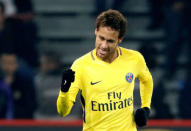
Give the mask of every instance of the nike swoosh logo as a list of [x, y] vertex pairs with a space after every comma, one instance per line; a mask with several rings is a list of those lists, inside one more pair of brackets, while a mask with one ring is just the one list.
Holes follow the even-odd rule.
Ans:
[[98, 83], [102, 81], [92, 82], [92, 80], [90, 84], [93, 85], [97, 84]]

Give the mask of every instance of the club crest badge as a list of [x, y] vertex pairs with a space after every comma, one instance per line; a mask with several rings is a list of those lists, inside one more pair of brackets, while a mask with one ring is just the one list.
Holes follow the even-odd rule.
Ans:
[[132, 82], [134, 77], [132, 73], [128, 72], [130, 73], [127, 73], [126, 77], [126, 81], [130, 83]]

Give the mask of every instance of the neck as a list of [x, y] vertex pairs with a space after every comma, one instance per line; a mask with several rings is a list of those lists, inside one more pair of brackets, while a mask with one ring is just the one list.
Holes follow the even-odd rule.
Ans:
[[118, 52], [116, 48], [116, 51], [111, 55], [107, 58], [103, 59], [102, 60], [108, 63], [112, 63], [118, 56]]
[[0, 30], [2, 30], [4, 26], [4, 25], [0, 23]]
[[4, 26], [4, 22], [2, 21], [0, 21], [0, 30], [2, 30]]

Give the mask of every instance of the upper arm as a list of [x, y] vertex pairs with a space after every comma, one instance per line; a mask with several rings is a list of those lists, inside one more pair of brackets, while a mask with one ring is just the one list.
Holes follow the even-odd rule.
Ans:
[[149, 78], [150, 80], [151, 75], [149, 70], [146, 64], [144, 57], [140, 54], [138, 56], [137, 68], [138, 70], [138, 79], [142, 82], [144, 82], [148, 80]]

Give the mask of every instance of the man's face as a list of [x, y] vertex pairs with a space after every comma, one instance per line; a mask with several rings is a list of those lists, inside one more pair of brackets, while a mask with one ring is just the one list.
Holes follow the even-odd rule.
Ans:
[[97, 29], [95, 30], [96, 40], [95, 42], [96, 52], [97, 57], [101, 59], [102, 60], [106, 61], [111, 59], [116, 52], [117, 54], [117, 50], [118, 42], [119, 44], [122, 40], [123, 39], [119, 39], [119, 31], [114, 30], [110, 27], [106, 27], [100, 26], [99, 29]]
[[4, 15], [2, 10], [0, 6], [0, 24], [4, 22]]
[[41, 56], [40, 61], [40, 68], [43, 73], [48, 73], [57, 69], [58, 68], [58, 64], [56, 62], [49, 60], [48, 59], [46, 56]]
[[18, 67], [17, 59], [15, 55], [8, 55], [4, 54], [3, 56], [2, 54], [1, 61], [1, 67], [3, 71], [7, 74], [14, 74], [15, 70], [16, 71]]

